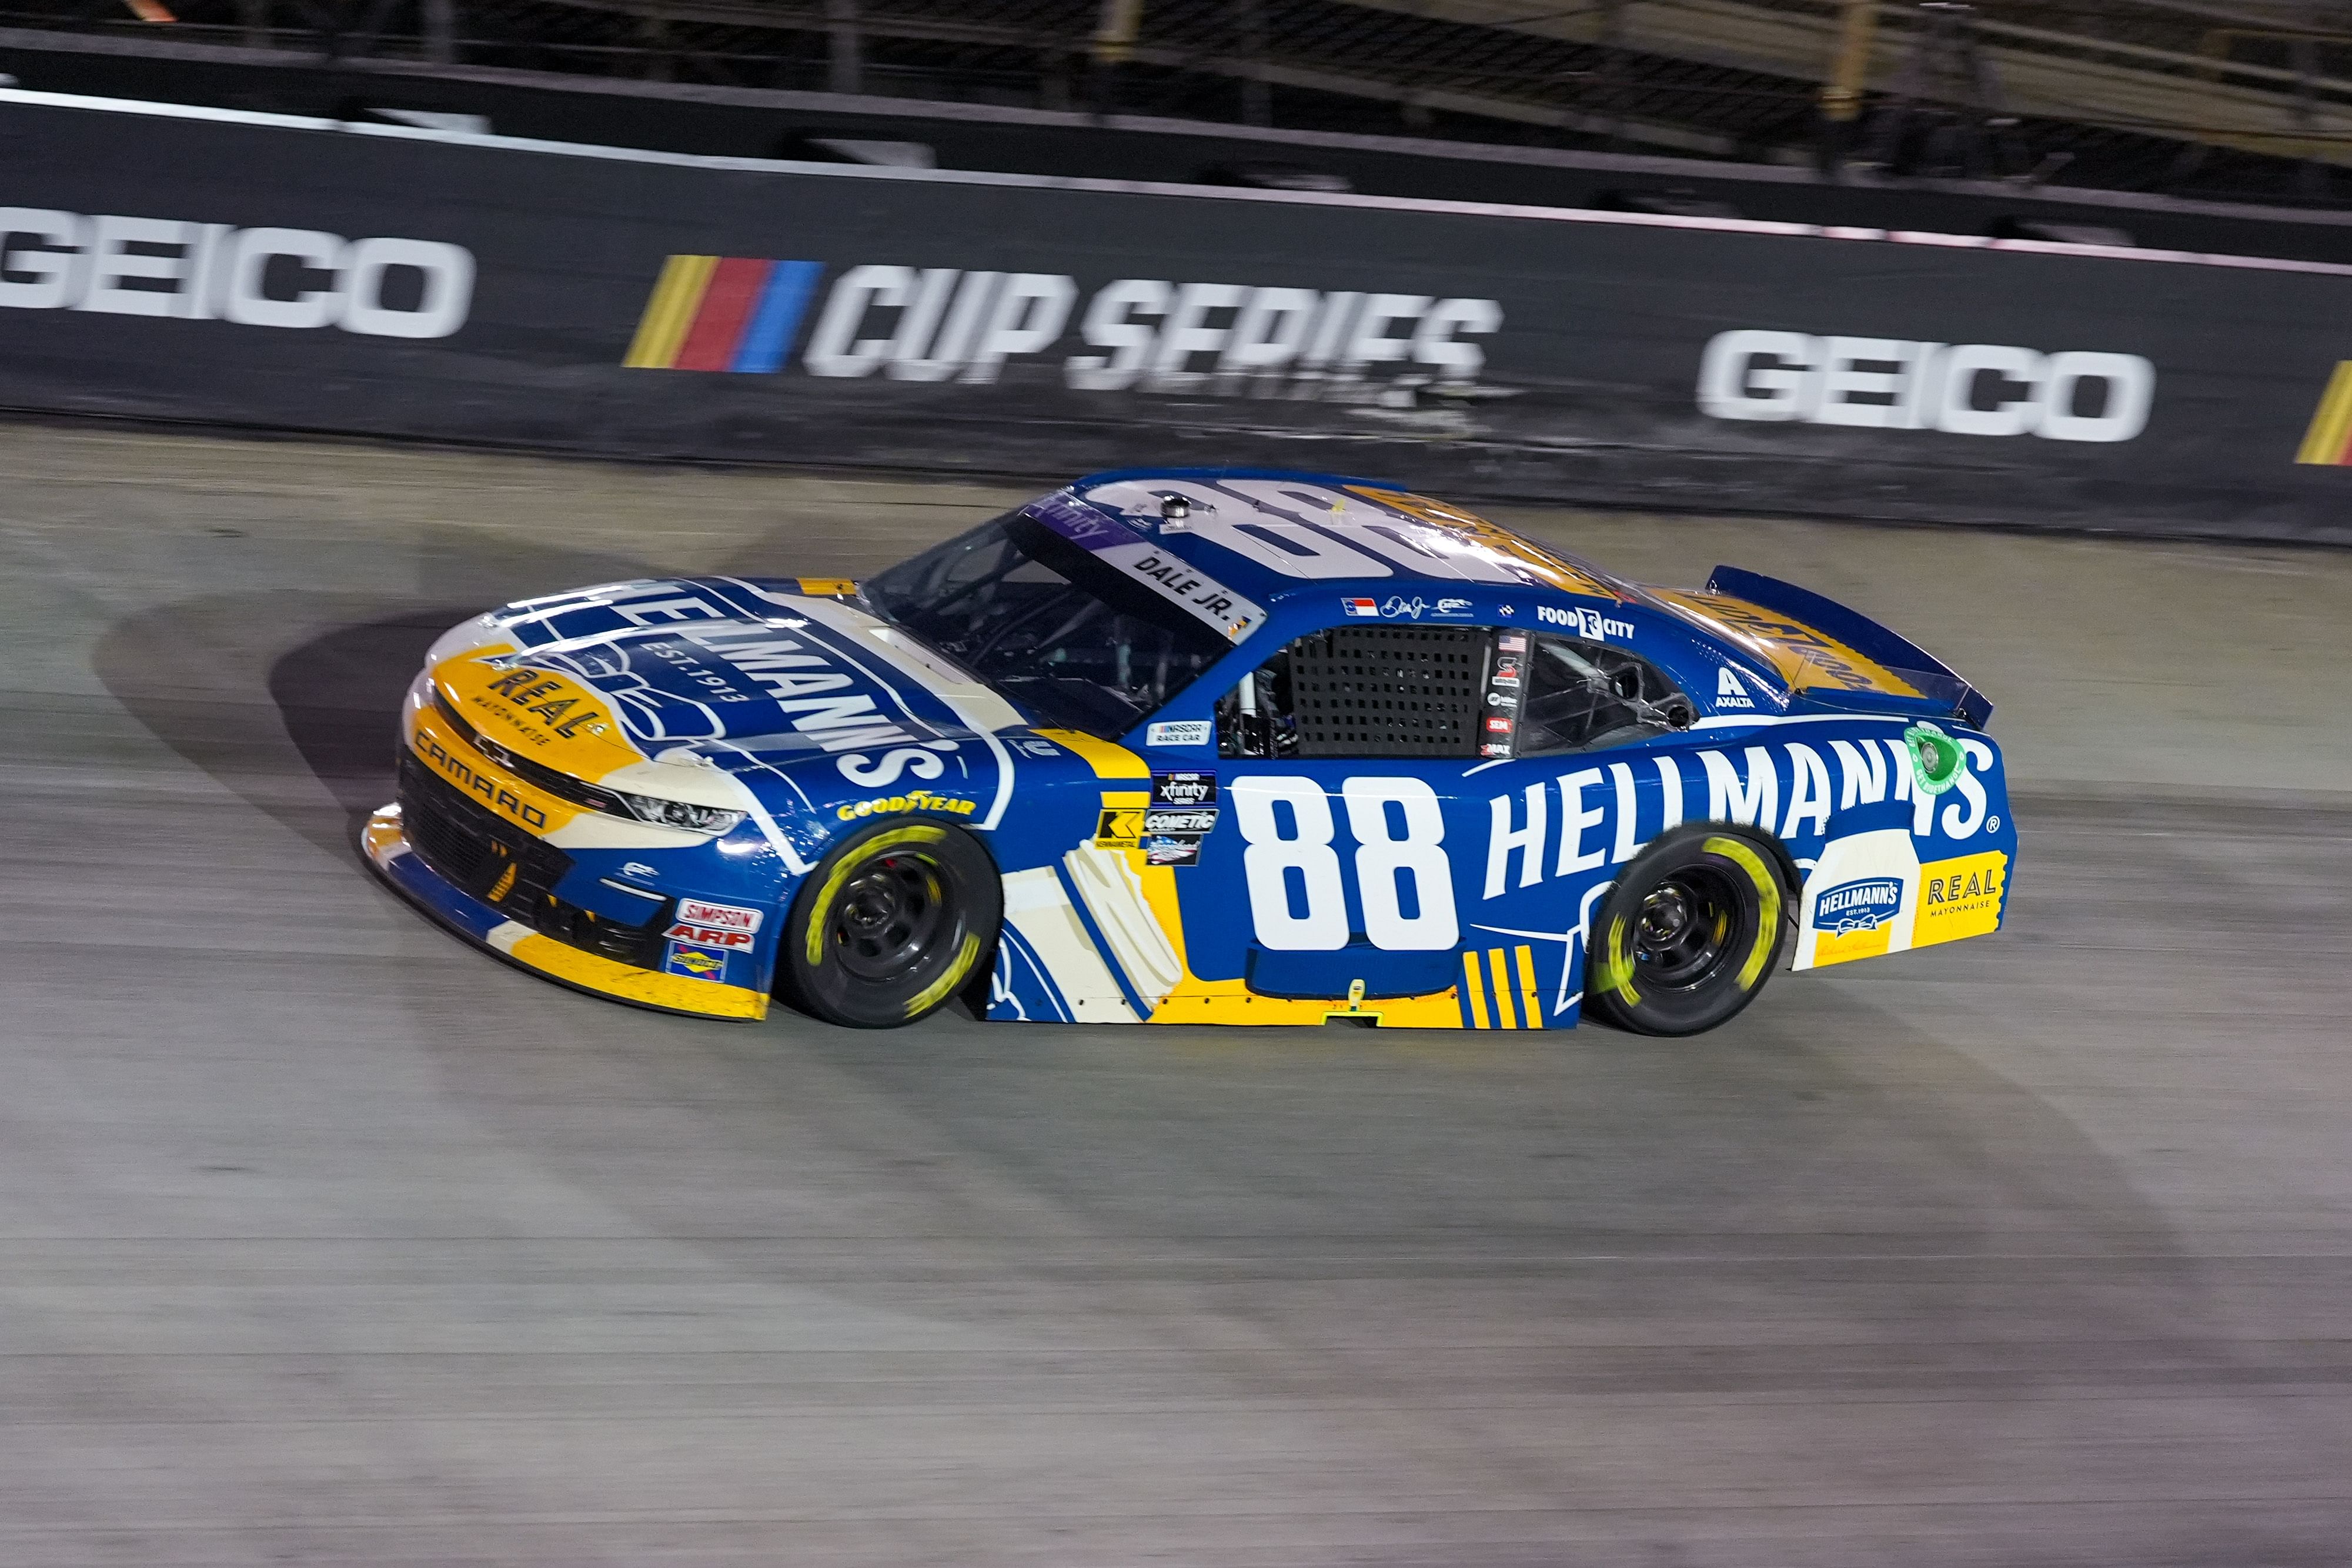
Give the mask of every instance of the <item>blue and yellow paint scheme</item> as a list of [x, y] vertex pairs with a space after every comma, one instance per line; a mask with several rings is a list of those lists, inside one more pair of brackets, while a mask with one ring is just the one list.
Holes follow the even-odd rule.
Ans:
[[[1055, 727], [875, 613], [848, 580], [707, 577], [613, 583], [510, 604], [456, 628], [432, 648], [403, 708], [400, 797], [363, 829], [366, 856], [392, 886], [452, 931], [531, 971], [593, 994], [680, 1013], [749, 1020], [765, 1016], [792, 900], [832, 846], [880, 818], [942, 821], [970, 831], [994, 859], [1005, 888], [987, 1017], [1032, 1022], [1324, 1023], [1527, 1030], [1571, 1027], [1580, 1015], [1591, 925], [1619, 870], [1661, 833], [1684, 823], [1734, 823], [1781, 852], [1801, 970], [1992, 933], [2006, 915], [2017, 840], [1984, 698], [1927, 653], [1848, 608], [1774, 579], [1722, 567], [1698, 590], [1644, 588], [1444, 503], [1359, 478], [1239, 470], [1150, 470], [1084, 478], [1027, 509], [1116, 570], [1142, 575], [1227, 640], [1232, 650], [1147, 720], [1115, 737]], [[1250, 758], [1220, 754], [1216, 703], [1271, 654], [1310, 632], [1375, 622], [1576, 637], [1639, 653], [1688, 695], [1697, 717], [1686, 729], [1593, 752], [1482, 758]], [[1907, 735], [1934, 725], [1961, 758], [1955, 779], [1923, 784]], [[1191, 806], [1197, 832], [1155, 837], [1146, 820]]]

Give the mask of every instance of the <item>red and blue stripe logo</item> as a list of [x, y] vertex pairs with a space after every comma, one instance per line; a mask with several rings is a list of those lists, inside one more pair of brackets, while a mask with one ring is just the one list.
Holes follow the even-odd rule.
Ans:
[[782, 367], [824, 267], [819, 262], [674, 255], [666, 259], [623, 362], [626, 367], [772, 374]]

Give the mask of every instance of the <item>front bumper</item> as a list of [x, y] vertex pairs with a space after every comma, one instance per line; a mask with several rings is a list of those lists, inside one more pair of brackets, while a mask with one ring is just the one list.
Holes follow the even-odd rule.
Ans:
[[370, 863], [390, 886], [438, 923], [496, 956], [572, 988], [657, 1010], [698, 1017], [751, 1020], [764, 1018], [770, 998], [763, 990], [622, 963], [542, 935], [462, 889], [435, 871], [406, 837], [398, 804], [373, 812], [361, 833], [361, 845]]

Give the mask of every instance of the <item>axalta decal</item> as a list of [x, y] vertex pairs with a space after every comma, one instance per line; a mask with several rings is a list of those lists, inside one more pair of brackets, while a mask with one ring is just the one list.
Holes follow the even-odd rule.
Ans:
[[1087, 291], [1070, 275], [871, 264], [845, 268], [811, 311], [824, 269], [821, 262], [678, 255], [665, 259], [622, 362], [632, 368], [771, 373], [783, 370], [795, 349], [808, 375], [992, 384], [1013, 361], [1057, 361], [1064, 383], [1075, 390], [1360, 401], [1429, 386], [1475, 383], [1486, 362], [1478, 340], [1500, 330], [1503, 310], [1495, 299], [1141, 278], [1114, 279]]
[[310, 330], [331, 326], [363, 336], [432, 340], [455, 334], [467, 320], [476, 273], [475, 257], [463, 246], [441, 241], [387, 236], [350, 239], [323, 231], [270, 226], [246, 227], [189, 220], [0, 207], [0, 307], [228, 322], [247, 326]]
[[1706, 344], [1697, 379], [1697, 407], [1721, 420], [1799, 423], [1874, 429], [1922, 430], [1989, 437], [2035, 435], [2047, 439], [2093, 443], [2128, 442], [2145, 430], [2153, 402], [2157, 374], [2149, 360], [2127, 353], [2074, 350], [2049, 353], [2006, 344], [1958, 344], [1740, 329], [1719, 334]]

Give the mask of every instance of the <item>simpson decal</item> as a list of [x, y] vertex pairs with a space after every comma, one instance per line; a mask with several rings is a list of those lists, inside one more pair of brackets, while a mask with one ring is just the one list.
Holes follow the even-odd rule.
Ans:
[[760, 928], [764, 913], [759, 910], [688, 898], [679, 900], [677, 917], [681, 923], [749, 934], [756, 933]]

